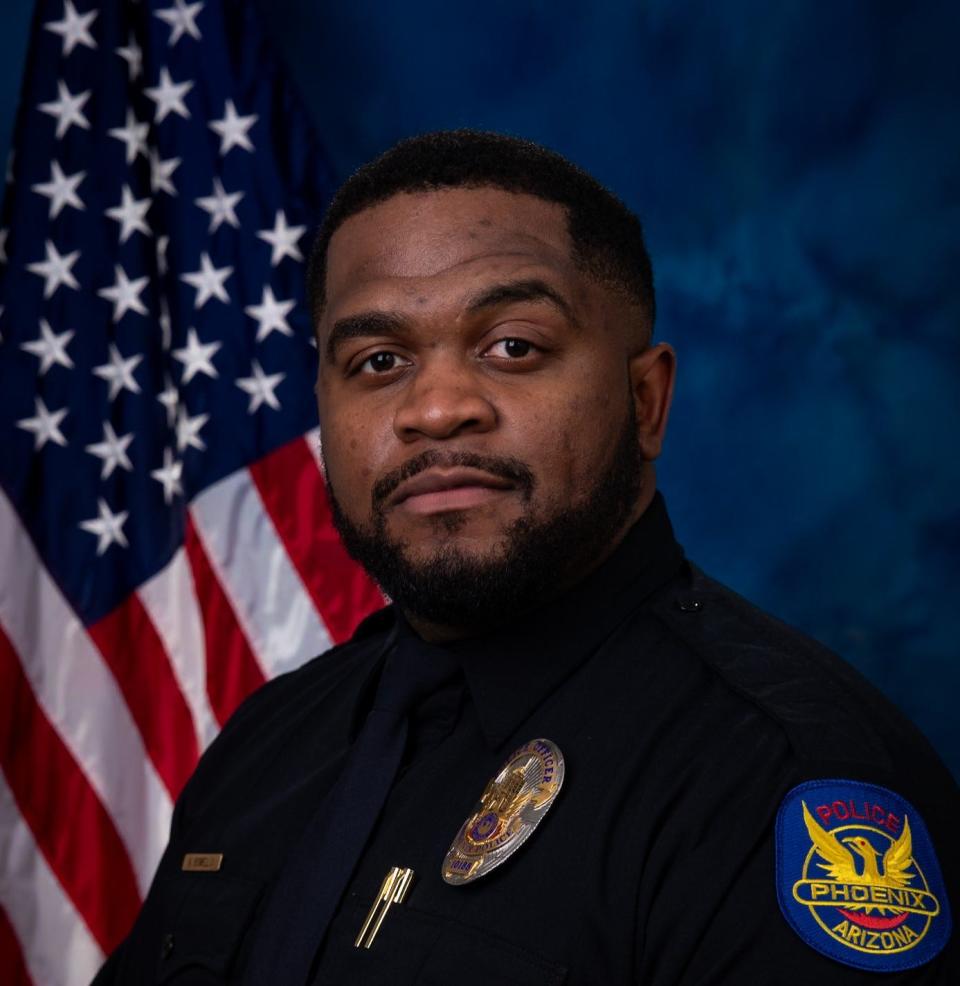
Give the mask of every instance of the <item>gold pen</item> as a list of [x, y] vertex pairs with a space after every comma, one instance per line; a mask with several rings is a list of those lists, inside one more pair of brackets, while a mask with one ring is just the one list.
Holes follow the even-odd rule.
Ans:
[[382, 883], [377, 896], [367, 915], [362, 927], [354, 943], [354, 947], [369, 949], [381, 926], [390, 907], [394, 904], [402, 903], [412, 883], [414, 872], [411, 868], [401, 868], [394, 866], [388, 872]]

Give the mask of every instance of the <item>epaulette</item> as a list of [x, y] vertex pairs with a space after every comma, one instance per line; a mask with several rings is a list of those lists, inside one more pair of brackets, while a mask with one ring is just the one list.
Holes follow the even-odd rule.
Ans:
[[651, 611], [734, 692], [779, 722], [797, 754], [806, 759], [871, 763], [884, 770], [893, 764], [883, 732], [918, 734], [881, 694], [845, 661], [809, 637], [769, 615], [690, 564], [688, 573], [651, 601]]

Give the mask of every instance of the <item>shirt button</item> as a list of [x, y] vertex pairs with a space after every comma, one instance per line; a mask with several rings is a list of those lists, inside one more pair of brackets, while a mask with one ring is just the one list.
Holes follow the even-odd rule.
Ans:
[[677, 601], [677, 606], [682, 612], [689, 613], [699, 612], [702, 608], [702, 602], [696, 598], [682, 598]]
[[174, 937], [172, 933], [166, 933], [162, 939], [160, 953], [162, 959], [168, 959], [174, 948]]

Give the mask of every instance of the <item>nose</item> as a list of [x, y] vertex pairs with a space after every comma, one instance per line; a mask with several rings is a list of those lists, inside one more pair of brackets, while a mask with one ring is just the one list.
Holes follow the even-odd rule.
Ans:
[[482, 392], [479, 380], [465, 367], [456, 367], [446, 360], [437, 366], [420, 365], [394, 416], [394, 430], [399, 440], [410, 443], [422, 438], [440, 440], [489, 431], [496, 425], [497, 413], [488, 396]]

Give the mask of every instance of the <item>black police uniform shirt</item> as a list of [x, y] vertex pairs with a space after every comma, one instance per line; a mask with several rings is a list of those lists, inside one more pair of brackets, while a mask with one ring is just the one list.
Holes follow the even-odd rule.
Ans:
[[[452, 645], [463, 671], [417, 709], [404, 762], [318, 953], [311, 980], [319, 984], [571, 984], [749, 984], [960, 983], [957, 936], [919, 968], [883, 973], [867, 971], [824, 953], [824, 941], [794, 931], [777, 901], [781, 882], [793, 885], [803, 873], [777, 874], [776, 818], [787, 793], [805, 783], [834, 778], [888, 789], [914, 806], [913, 833], [925, 822], [948, 889], [960, 899], [960, 792], [927, 743], [895, 709], [840, 659], [709, 579], [683, 559], [659, 495], [610, 558], [573, 590], [512, 628]], [[240, 983], [272, 882], [322, 797], [334, 783], [362, 722], [399, 620], [390, 607], [366, 620], [351, 641], [263, 687], [242, 705], [203, 758], [177, 804], [168, 847], [134, 929], [100, 972], [96, 985]], [[558, 798], [525, 843], [498, 867], [468, 885], [445, 884], [440, 869], [454, 836], [512, 750], [540, 736], [555, 743], [565, 758], [566, 776]], [[405, 902], [392, 908], [368, 951], [353, 943], [391, 865], [412, 868], [416, 876]], [[217, 872], [184, 872], [182, 858], [192, 852], [224, 854]], [[870, 961], [868, 930], [847, 950], [856, 961]], [[949, 929], [948, 901], [941, 899], [931, 934]], [[826, 878], [827, 864], [811, 851], [807, 876]], [[828, 923], [814, 933], [840, 949]], [[858, 814], [854, 798], [834, 807]], [[830, 807], [815, 822], [828, 831]], [[875, 793], [860, 810], [877, 812]]]

